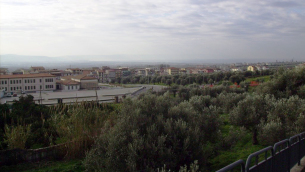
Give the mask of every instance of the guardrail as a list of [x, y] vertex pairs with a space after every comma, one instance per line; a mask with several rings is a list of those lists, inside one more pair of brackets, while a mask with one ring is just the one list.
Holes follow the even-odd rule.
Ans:
[[[275, 143], [273, 147], [271, 146], [267, 147], [248, 156], [247, 160], [245, 165], [244, 160], [239, 160], [217, 171], [218, 172], [227, 172], [239, 169], [243, 172], [289, 172], [296, 164], [300, 165], [300, 161], [305, 155], [305, 132], [304, 132], [279, 142]], [[265, 154], [263, 160], [259, 161], [259, 155]]]

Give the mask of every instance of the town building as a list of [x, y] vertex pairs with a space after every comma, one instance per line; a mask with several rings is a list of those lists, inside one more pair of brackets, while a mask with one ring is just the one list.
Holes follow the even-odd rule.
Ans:
[[139, 69], [135, 70], [137, 71], [136, 75], [139, 76], [145, 76], [146, 74], [146, 70], [144, 69]]
[[241, 71], [240, 68], [235, 67], [231, 68], [232, 73], [233, 72], [236, 72]]
[[8, 92], [19, 92], [23, 91], [26, 92], [47, 91], [54, 91], [56, 88], [56, 78], [54, 75], [48, 74], [23, 74], [19, 75], [0, 75], [0, 89], [3, 89]]
[[79, 90], [80, 88], [80, 82], [78, 82], [71, 80], [60, 80], [56, 81], [56, 88], [57, 90], [72, 91]]
[[24, 74], [24, 70], [23, 72], [22, 69], [19, 69], [14, 71], [13, 70], [12, 75], [20, 75]]
[[213, 73], [214, 71], [214, 69], [203, 69], [203, 72], [206, 73]]
[[105, 72], [105, 78], [106, 82], [110, 82], [116, 79], [116, 70], [114, 69], [107, 69]]
[[155, 70], [154, 70], [150, 68], [146, 68], [145, 71], [145, 76], [153, 76], [155, 74]]
[[37, 70], [37, 72], [45, 70], [46, 69], [42, 66], [37, 66], [35, 67], [30, 67], [30, 71], [36, 72]]
[[[74, 85], [78, 85], [75, 82], [77, 82], [79, 86], [80, 87], [75, 87], [78, 89], [97, 89], [98, 87], [98, 79], [90, 76], [84, 75], [78, 75], [74, 76], [70, 76], [62, 77], [61, 80], [56, 83], [61, 85], [56, 86], [61, 89]], [[75, 81], [74, 82], [70, 82], [73, 81]]]
[[254, 66], [251, 65], [247, 67], [248, 72], [249, 71], [252, 71], [253, 72], [257, 70], [258, 69]]
[[172, 67], [168, 67], [170, 68], [167, 68], [167, 71], [168, 75], [178, 75], [179, 73], [179, 68]]
[[67, 68], [66, 71], [68, 71], [72, 73], [72, 75], [79, 75], [83, 74], [83, 70], [78, 68]]
[[9, 73], [8, 68], [0, 68], [0, 75], [5, 75]]

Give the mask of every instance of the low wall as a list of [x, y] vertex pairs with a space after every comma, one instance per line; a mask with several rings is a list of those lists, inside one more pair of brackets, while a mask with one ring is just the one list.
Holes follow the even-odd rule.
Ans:
[[37, 162], [43, 160], [47, 160], [60, 159], [64, 157], [67, 152], [66, 149], [66, 144], [59, 144], [61, 145], [57, 145], [44, 148], [36, 149], [29, 149], [23, 150], [25, 149], [20, 149], [4, 150], [0, 151], [0, 166], [7, 165], [12, 165], [23, 162]]

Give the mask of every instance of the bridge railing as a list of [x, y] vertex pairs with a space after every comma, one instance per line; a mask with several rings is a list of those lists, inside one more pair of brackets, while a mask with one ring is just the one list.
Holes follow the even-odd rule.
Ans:
[[[284, 140], [283, 140], [274, 144], [274, 147], [270, 146], [256, 152], [248, 156], [247, 160], [245, 165], [244, 160], [239, 160], [217, 171], [218, 172], [233, 172], [234, 169], [235, 171], [239, 168], [241, 172], [289, 172], [296, 164], [300, 165], [300, 161], [305, 155], [305, 132], [304, 132]], [[261, 161], [260, 155], [264, 154], [264, 157]]]

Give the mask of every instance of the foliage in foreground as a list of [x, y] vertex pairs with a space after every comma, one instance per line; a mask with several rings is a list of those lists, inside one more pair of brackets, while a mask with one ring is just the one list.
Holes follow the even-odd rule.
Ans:
[[52, 109], [54, 113], [51, 118], [51, 120], [56, 130], [56, 131], [60, 138], [64, 139], [67, 144], [67, 153], [65, 158], [77, 158], [84, 157], [86, 152], [91, 146], [93, 144], [94, 140], [100, 133], [105, 121], [108, 117], [110, 113], [107, 108], [95, 103], [88, 103], [82, 102], [81, 104], [77, 104], [70, 106], [65, 105], [54, 107]]
[[96, 144], [87, 155], [85, 161], [86, 171], [154, 171], [158, 168], [160, 169], [165, 165], [167, 169], [178, 171], [181, 166], [189, 166], [196, 160], [198, 160], [198, 165], [202, 171], [206, 171], [207, 162], [208, 158], [212, 156], [215, 144], [219, 137], [218, 132], [220, 124], [216, 108], [211, 107], [207, 107], [201, 111], [196, 111], [192, 105], [188, 102], [183, 102], [175, 106], [168, 96], [157, 96], [149, 94], [136, 101], [132, 101], [128, 99], [124, 101], [120, 114], [120, 118], [115, 126], [106, 128], [96, 142]]

